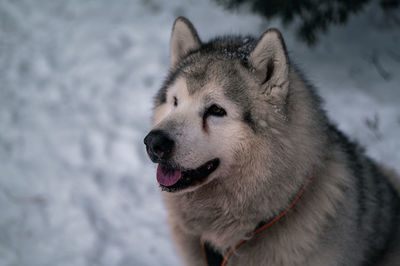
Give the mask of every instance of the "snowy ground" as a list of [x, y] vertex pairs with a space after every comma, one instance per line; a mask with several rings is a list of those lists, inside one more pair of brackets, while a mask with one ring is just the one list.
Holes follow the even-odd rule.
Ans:
[[[190, 0], [164, 1], [160, 0], [114, 1], [56, 1], [2, 0], [0, 6], [0, 265], [31, 266], [73, 266], [179, 265], [165, 222], [166, 214], [155, 179], [155, 168], [146, 157], [142, 140], [150, 127], [151, 101], [167, 72], [170, 29], [174, 18], [179, 15], [185, 15], [193, 21], [203, 39], [226, 33], [260, 34], [270, 26], [280, 26], [277, 22], [268, 23], [252, 14], [229, 14], [211, 2]], [[400, 31], [371, 6], [366, 14], [353, 18], [346, 29], [336, 28], [316, 47], [311, 49], [296, 41], [292, 29], [283, 29], [292, 58], [302, 67], [326, 101], [326, 109], [343, 130], [362, 143], [372, 157], [400, 170], [400, 104], [400, 51]]]

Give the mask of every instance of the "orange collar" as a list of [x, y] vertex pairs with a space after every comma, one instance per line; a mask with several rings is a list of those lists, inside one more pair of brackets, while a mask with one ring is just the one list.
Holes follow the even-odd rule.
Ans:
[[[251, 239], [243, 239], [238, 242], [235, 246], [230, 248], [227, 252], [224, 257], [220, 254], [216, 253], [212, 248], [208, 247], [207, 244], [203, 242], [201, 236], [200, 239], [202, 250], [203, 258], [206, 264], [207, 265], [211, 266], [215, 265], [216, 260], [221, 266], [225, 266], [234, 249], [238, 248], [245, 243]], [[292, 209], [303, 194], [306, 188], [309, 183], [312, 176], [311, 171], [305, 183], [300, 191], [297, 196], [287, 209], [280, 214], [280, 215], [258, 228], [254, 231], [246, 235], [246, 238], [250, 238], [255, 235], [265, 230], [270, 227], [278, 221], [288, 213]], [[210, 259], [210, 253], [213, 258]], [[214, 264], [210, 264], [211, 260]]]

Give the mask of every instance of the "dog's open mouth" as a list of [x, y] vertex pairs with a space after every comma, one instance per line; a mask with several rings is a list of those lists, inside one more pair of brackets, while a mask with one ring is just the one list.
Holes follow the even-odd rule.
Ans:
[[170, 192], [174, 192], [194, 185], [202, 183], [212, 172], [216, 170], [219, 165], [220, 160], [217, 158], [207, 162], [198, 168], [189, 170], [185, 170], [175, 169], [164, 164], [160, 163], [157, 169], [157, 180], [162, 190]]

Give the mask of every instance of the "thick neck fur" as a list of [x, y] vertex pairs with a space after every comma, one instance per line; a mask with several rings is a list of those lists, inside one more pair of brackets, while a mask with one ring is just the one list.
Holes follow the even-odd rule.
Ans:
[[[292, 82], [286, 104], [286, 113], [288, 120], [284, 123], [275, 123], [273, 118], [266, 119], [271, 132], [266, 135], [254, 134], [238, 153], [238, 164], [233, 167], [229, 175], [218, 178], [192, 192], [180, 194], [168, 193], [164, 194], [170, 217], [176, 223], [187, 233], [201, 236], [221, 251], [233, 246], [248, 233], [253, 231], [259, 222], [264, 221], [277, 216], [288, 207], [299, 192], [306, 181], [308, 175], [312, 170], [314, 175], [321, 173], [321, 163], [328, 155], [321, 152], [329, 149], [323, 145], [328, 142], [324, 139], [325, 134], [321, 131], [321, 123], [327, 123], [324, 113], [320, 108], [318, 100], [302, 79], [295, 69], [291, 68], [290, 74]], [[297, 106], [296, 103], [304, 103], [305, 101], [308, 105]], [[303, 205], [302, 198], [297, 205]], [[266, 158], [262, 162], [259, 158]]]

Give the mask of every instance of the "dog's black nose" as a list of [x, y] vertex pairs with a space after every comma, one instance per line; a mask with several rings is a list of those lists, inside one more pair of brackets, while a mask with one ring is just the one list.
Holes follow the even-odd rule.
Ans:
[[174, 147], [175, 143], [168, 135], [165, 131], [159, 130], [153, 130], [144, 138], [144, 142], [146, 146], [147, 152], [153, 162], [160, 162], [161, 160], [165, 160], [169, 158], [171, 154]]

